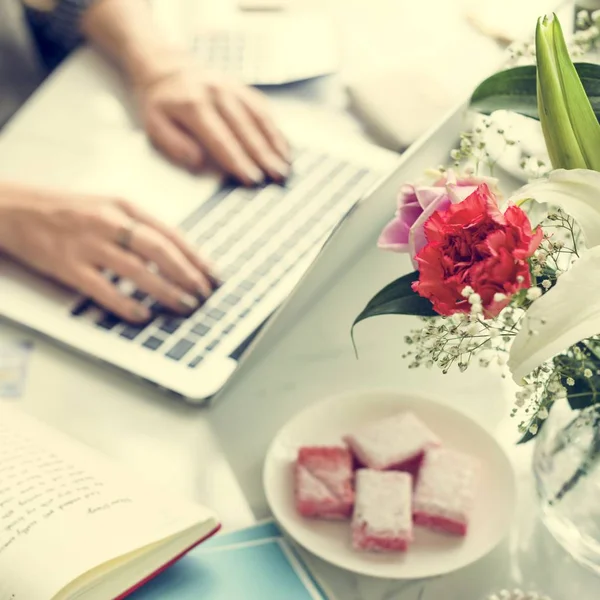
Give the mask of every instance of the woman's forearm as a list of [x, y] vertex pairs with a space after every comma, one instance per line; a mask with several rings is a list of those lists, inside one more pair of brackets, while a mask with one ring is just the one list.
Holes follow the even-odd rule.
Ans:
[[89, 41], [98, 47], [113, 59], [135, 85], [144, 85], [170, 73], [180, 63], [182, 53], [167, 41], [166, 37], [154, 20], [151, 10], [146, 0], [97, 0], [84, 14], [81, 25], [83, 33]]

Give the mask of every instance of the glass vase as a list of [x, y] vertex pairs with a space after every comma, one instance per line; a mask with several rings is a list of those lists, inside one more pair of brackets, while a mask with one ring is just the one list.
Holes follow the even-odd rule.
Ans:
[[591, 569], [600, 575], [600, 405], [582, 410], [572, 410], [566, 400], [556, 402], [538, 437], [534, 454], [533, 467], [538, 495], [540, 501], [543, 521], [554, 537], [575, 560]]

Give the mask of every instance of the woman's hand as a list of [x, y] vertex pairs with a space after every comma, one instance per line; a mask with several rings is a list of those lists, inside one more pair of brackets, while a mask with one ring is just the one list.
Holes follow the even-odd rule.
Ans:
[[13, 185], [0, 185], [0, 252], [5, 252], [31, 268], [64, 284], [91, 298], [104, 308], [131, 322], [144, 322], [152, 316], [148, 307], [125, 295], [103, 275], [103, 270], [109, 270], [121, 277], [129, 280], [161, 304], [181, 314], [189, 314], [199, 306], [200, 300], [211, 294], [214, 280], [207, 266], [177, 232], [166, 227], [136, 207], [123, 200], [103, 197], [86, 197], [76, 194], [52, 192]]
[[259, 184], [267, 176], [276, 181], [283, 181], [289, 173], [289, 150], [285, 139], [272, 120], [266, 100], [259, 92], [216, 74], [203, 73], [192, 65], [180, 64], [170, 69], [167, 73], [144, 78], [135, 85], [135, 89], [145, 127], [152, 142], [173, 161], [192, 170], [198, 169], [208, 154], [227, 172], [246, 185]]
[[266, 99], [258, 92], [220, 75], [203, 72], [186, 51], [175, 46], [155, 20], [146, 0], [95, 0], [85, 11], [81, 20], [81, 29], [86, 38], [114, 59], [123, 71], [135, 93], [146, 130], [153, 143], [175, 162], [192, 170], [197, 170], [208, 154], [223, 168], [245, 184], [259, 183], [266, 175], [277, 181], [285, 179], [289, 169], [289, 151], [285, 139], [274, 123]]

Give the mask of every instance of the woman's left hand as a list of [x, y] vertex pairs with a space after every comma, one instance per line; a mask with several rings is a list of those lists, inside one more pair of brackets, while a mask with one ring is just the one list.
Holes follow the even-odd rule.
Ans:
[[244, 184], [251, 185], [262, 182], [266, 176], [276, 181], [283, 181], [289, 173], [289, 150], [286, 140], [273, 121], [266, 98], [259, 92], [221, 75], [205, 73], [193, 65], [181, 64], [166, 73], [137, 84], [135, 89], [146, 131], [153, 143], [174, 162], [193, 170], [198, 170], [208, 154], [227, 172]]

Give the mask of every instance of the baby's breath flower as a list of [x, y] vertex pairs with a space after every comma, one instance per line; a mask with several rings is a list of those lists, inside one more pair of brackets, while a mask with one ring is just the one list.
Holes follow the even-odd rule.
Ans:
[[538, 411], [536, 416], [541, 420], [545, 420], [547, 419], [549, 415], [548, 411], [546, 407], [541, 407]]
[[575, 382], [573, 378], [572, 377], [568, 377], [566, 380], [567, 385], [572, 387], [573, 386], [575, 385]]
[[588, 11], [584, 10], [579, 10], [576, 15], [576, 27], [579, 29], [583, 29], [589, 26], [590, 18]]
[[481, 314], [483, 311], [482, 305], [480, 304], [472, 304], [471, 309], [471, 314], [476, 315]]
[[469, 295], [468, 302], [473, 305], [477, 304], [481, 304], [481, 296], [477, 293], [471, 293], [473, 294]]
[[593, 376], [593, 372], [588, 368], [587, 367], [584, 371], [584, 377], [589, 379], [590, 378]]
[[466, 316], [462, 313], [456, 313], [450, 317], [451, 321], [456, 325], [461, 325], [464, 321]]
[[555, 380], [554, 380], [549, 383], [547, 388], [550, 393], [555, 393], [561, 391], [562, 386], [561, 386], [559, 382]]
[[529, 426], [529, 431], [532, 435], [536, 435], [539, 429], [538, 424], [534, 423]]
[[541, 265], [537, 265], [533, 267], [532, 272], [534, 276], [541, 276], [543, 271]]
[[493, 298], [494, 302], [501, 302], [505, 300], [506, 300], [507, 297], [506, 294], [502, 293], [495, 293]]
[[544, 279], [541, 284], [544, 289], [549, 290], [552, 285], [551, 281], [547, 279]]
[[473, 336], [477, 335], [480, 331], [480, 325], [477, 323], [473, 323], [468, 326], [466, 330], [467, 334]]
[[526, 296], [528, 300], [533, 301], [534, 301], [539, 298], [542, 294], [542, 290], [538, 287], [532, 287], [527, 290]]
[[461, 294], [463, 297], [468, 298], [473, 294], [474, 294], [474, 291], [472, 287], [470, 286], [465, 286], [462, 291]]

